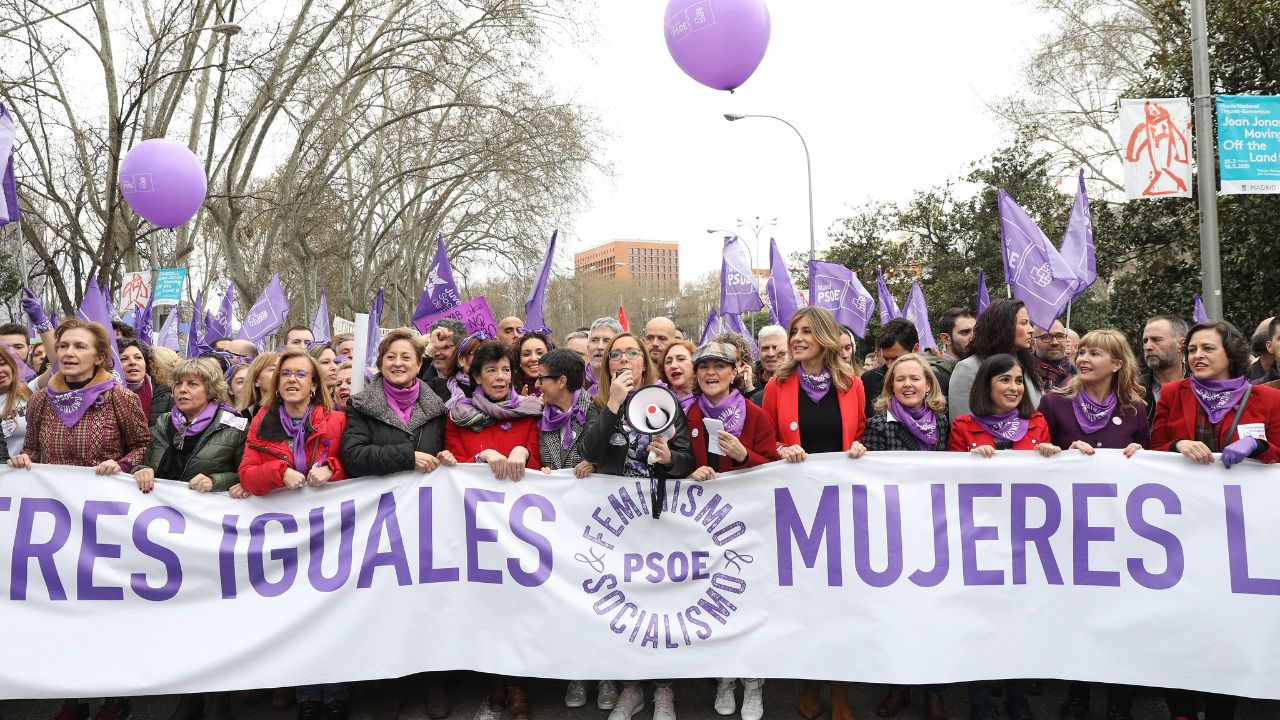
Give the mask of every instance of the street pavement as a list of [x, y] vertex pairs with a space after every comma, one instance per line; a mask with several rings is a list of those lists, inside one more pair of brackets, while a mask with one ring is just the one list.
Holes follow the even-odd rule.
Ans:
[[[354, 684], [350, 705], [352, 720], [427, 720], [425, 695], [420, 677]], [[564, 707], [564, 681], [534, 680], [527, 683], [532, 720], [606, 720], [608, 713], [595, 708], [595, 683], [590, 683], [587, 707], [572, 709]], [[451, 720], [509, 720], [489, 712], [485, 701], [487, 681], [475, 673], [457, 673]], [[679, 720], [720, 720], [713, 708], [715, 682], [709, 679], [676, 681], [676, 712]], [[765, 720], [799, 720], [797, 706], [801, 682], [794, 680], [771, 680], [764, 686]], [[239, 693], [233, 704], [234, 720], [295, 720], [296, 709], [273, 710], [269, 698], [247, 703]], [[3, 720], [50, 720], [61, 706], [55, 701], [4, 701]], [[1059, 706], [1066, 693], [1066, 682], [1045, 680], [1041, 694], [1030, 698], [1037, 720], [1059, 720]], [[177, 695], [134, 698], [132, 716], [138, 720], [167, 720], [178, 704]], [[850, 690], [850, 703], [856, 720], [874, 720], [874, 708], [884, 693], [883, 685], [853, 684]], [[1168, 720], [1169, 716], [1160, 693], [1140, 690], [1134, 699], [1133, 720]], [[1238, 720], [1276, 720], [1280, 706], [1276, 701], [1242, 700], [1237, 715]], [[948, 687], [945, 697], [951, 720], [968, 720], [965, 687], [957, 685]], [[917, 692], [914, 703], [897, 716], [901, 720], [924, 720], [924, 700]], [[1090, 720], [1105, 720], [1105, 691], [1095, 686]], [[652, 685], [646, 686], [646, 707], [634, 720], [651, 720]], [[824, 705], [824, 720], [829, 720], [829, 708]]]

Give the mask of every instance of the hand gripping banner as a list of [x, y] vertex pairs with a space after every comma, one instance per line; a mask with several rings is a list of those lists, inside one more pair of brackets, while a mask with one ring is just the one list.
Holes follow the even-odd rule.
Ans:
[[[128, 476], [98, 478], [90, 469], [40, 465], [31, 471], [0, 470], [0, 596], [5, 620], [0, 698], [88, 697], [224, 690], [400, 676], [418, 671], [466, 668], [507, 675], [554, 677], [793, 677], [910, 684], [1020, 677], [1058, 678], [1195, 689], [1265, 698], [1280, 698], [1280, 523], [1280, 469], [1249, 463], [1233, 468], [1195, 466], [1176, 454], [1099, 452], [1095, 457], [1009, 452], [990, 459], [948, 453], [872, 453], [854, 462], [840, 455], [811, 456], [803, 465], [774, 464], [704, 482], [670, 482], [663, 516], [651, 518], [647, 479], [528, 473], [522, 482], [496, 482], [483, 465], [349, 481], [244, 500], [198, 494], [167, 480], [143, 496]], [[97, 653], [68, 650], [110, 647], [110, 663]]]

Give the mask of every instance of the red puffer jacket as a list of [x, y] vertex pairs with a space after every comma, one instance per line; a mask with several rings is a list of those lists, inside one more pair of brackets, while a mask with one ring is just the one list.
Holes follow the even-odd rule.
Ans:
[[[254, 495], [264, 495], [276, 489], [284, 488], [284, 471], [293, 466], [291, 444], [280, 422], [277, 407], [267, 406], [258, 411], [249, 428], [244, 454], [239, 469], [240, 485]], [[307, 424], [305, 446], [308, 465], [325, 464], [334, 472], [330, 482], [346, 479], [347, 475], [342, 466], [340, 456], [341, 439], [346, 426], [346, 414], [316, 405], [313, 409]]]

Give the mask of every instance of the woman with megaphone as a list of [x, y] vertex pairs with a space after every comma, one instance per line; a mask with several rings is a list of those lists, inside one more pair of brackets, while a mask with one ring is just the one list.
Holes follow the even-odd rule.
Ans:
[[[658, 517], [665, 498], [665, 480], [687, 477], [694, 466], [688, 426], [675, 395], [665, 388], [653, 384], [656, 372], [639, 339], [630, 333], [616, 335], [606, 349], [602, 376], [590, 408], [580, 447], [583, 459], [592, 464], [598, 473], [651, 479], [653, 517]], [[628, 720], [644, 708], [644, 696], [637, 681], [626, 681], [608, 720]], [[674, 694], [671, 680], [655, 680], [654, 720], [674, 718]]]
[[[810, 453], [844, 452], [860, 444], [865, 426], [865, 406], [863, 385], [851, 366], [841, 358], [840, 328], [829, 311], [812, 306], [802, 308], [793, 315], [788, 328], [788, 344], [792, 357], [767, 384], [764, 392], [763, 409], [777, 430], [778, 454], [787, 462], [803, 462]], [[807, 720], [814, 720], [822, 713], [820, 687], [817, 681], [806, 680], [802, 687], [799, 714]], [[831, 685], [831, 720], [854, 720], [848, 704], [846, 683], [833, 681]]]

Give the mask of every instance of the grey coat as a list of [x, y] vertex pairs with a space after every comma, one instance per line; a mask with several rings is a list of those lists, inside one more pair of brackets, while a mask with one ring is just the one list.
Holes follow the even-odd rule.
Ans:
[[444, 449], [444, 433], [447, 411], [442, 401], [426, 382], [419, 382], [419, 396], [408, 423], [403, 422], [388, 405], [381, 380], [376, 379], [349, 399], [346, 410], [347, 422], [341, 445], [341, 460], [349, 476], [385, 475], [415, 470], [415, 451], [434, 455]]

